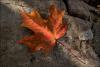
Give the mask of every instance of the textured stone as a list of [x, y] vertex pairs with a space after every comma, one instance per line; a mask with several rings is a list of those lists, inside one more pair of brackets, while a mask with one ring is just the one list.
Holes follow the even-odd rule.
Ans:
[[79, 38], [81, 40], [92, 40], [93, 38], [93, 34], [91, 30], [90, 28], [90, 30], [83, 32], [80, 33]]
[[[53, 52], [48, 56], [47, 57], [45, 56], [40, 55], [39, 57], [37, 53], [31, 56], [31, 54], [28, 50], [27, 47], [24, 46], [16, 43], [16, 41], [23, 37], [26, 34], [28, 34], [26, 30], [24, 28], [20, 27], [21, 22], [21, 18], [19, 12], [19, 10], [21, 7], [25, 8], [26, 11], [32, 11], [29, 9], [33, 8], [39, 10], [39, 12], [41, 12], [42, 14], [42, 12], [46, 13], [50, 4], [55, 2], [53, 1], [46, 1], [48, 0], [43, 1], [39, 0], [41, 1], [34, 0], [36, 1], [33, 0], [21, 0], [24, 2], [19, 2], [16, 0], [2, 0], [0, 4], [0, 10], [1, 8], [0, 13], [0, 67], [65, 67], [67, 65], [69, 67], [75, 67], [68, 58], [64, 57], [63, 52], [64, 51], [58, 51], [61, 50], [57, 48], [53, 50], [55, 51]], [[55, 1], [59, 8], [63, 7], [64, 3], [62, 6], [60, 1]], [[29, 4], [32, 3], [32, 5], [33, 7], [28, 6], [28, 4]], [[31, 59], [33, 57], [35, 57], [35, 59], [32, 59], [32, 62]], [[32, 2], [30, 1], [34, 1]]]
[[95, 50], [99, 57], [100, 57], [100, 21], [94, 24], [94, 46]]
[[89, 21], [85, 21], [85, 20], [79, 18], [66, 15], [66, 18], [69, 20], [67, 21], [69, 25], [69, 31], [67, 32], [68, 34], [68, 38], [70, 35], [71, 39], [73, 37], [77, 37], [81, 40], [92, 40], [93, 38], [93, 34], [90, 27], [91, 27], [91, 23]]
[[[33, 9], [34, 9], [38, 10], [41, 14], [44, 13], [47, 15], [49, 5], [52, 3], [56, 4], [60, 9], [65, 9], [65, 6], [61, 0], [43, 0], [45, 1], [39, 0], [0, 0], [0, 32], [0, 67], [76, 67], [76, 65], [80, 67], [87, 67], [91, 66], [91, 64], [87, 64], [87, 65], [79, 63], [81, 62], [76, 60], [78, 59], [74, 58], [73, 61], [71, 58], [73, 57], [70, 57], [72, 54], [69, 55], [70, 52], [67, 51], [67, 49], [61, 50], [65, 47], [56, 46], [53, 51], [48, 55], [50, 56], [45, 56], [40, 54], [34, 53], [31, 57], [31, 53], [28, 51], [27, 47], [24, 46], [16, 43], [16, 41], [23, 37], [24, 35], [29, 34], [25, 28], [20, 27], [21, 22], [21, 18], [19, 13], [19, 9], [23, 7], [27, 11], [29, 12], [30, 11]], [[81, 41], [74, 38], [73, 40], [73, 38], [74, 36], [79, 37], [79, 33], [83, 31], [83, 32], [89, 30], [91, 26], [91, 23], [89, 23], [78, 18], [77, 20], [74, 16], [71, 21], [71, 18], [70, 18], [72, 26], [68, 25], [69, 27], [72, 30], [68, 30], [70, 39], [65, 39], [62, 38], [62, 40], [66, 40], [66, 45], [75, 45], [75, 47], [77, 43], [78, 46], [80, 42]], [[75, 39], [78, 42], [76, 43], [74, 42]], [[95, 62], [93, 67], [96, 65]], [[85, 25], [84, 21], [85, 22], [87, 23]], [[74, 54], [76, 52], [75, 50]], [[77, 54], [80, 55], [80, 53]], [[85, 60], [83, 59], [82, 59], [83, 61]], [[80, 64], [75, 64], [78, 63]], [[69, 22], [67, 23], [69, 24]], [[75, 27], [76, 25], [76, 29]], [[32, 57], [32, 61], [31, 59]], [[67, 22], [67, 19], [66, 20]], [[81, 25], [82, 24], [84, 25]], [[74, 61], [76, 62], [73, 62]]]

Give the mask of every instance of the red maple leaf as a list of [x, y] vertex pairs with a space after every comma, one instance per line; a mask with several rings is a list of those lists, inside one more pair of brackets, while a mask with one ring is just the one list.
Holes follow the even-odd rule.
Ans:
[[56, 43], [57, 39], [61, 38], [63, 35], [64, 37], [64, 35], [66, 31], [66, 27], [64, 23], [62, 23], [62, 18], [64, 14], [64, 11], [61, 11], [56, 8], [55, 5], [51, 5], [50, 9], [49, 10], [49, 14], [50, 12], [48, 19], [43, 19], [38, 12], [39, 11], [33, 10], [32, 12], [28, 13], [24, 11], [21, 11], [22, 22], [22, 26], [27, 28], [34, 32], [35, 32], [35, 34], [30, 36], [25, 36], [23, 39], [19, 40], [19, 43], [26, 45], [27, 47], [31, 49], [32, 52], [35, 52], [40, 50], [44, 52], [48, 52], [49, 51], [56, 45], [57, 45]]

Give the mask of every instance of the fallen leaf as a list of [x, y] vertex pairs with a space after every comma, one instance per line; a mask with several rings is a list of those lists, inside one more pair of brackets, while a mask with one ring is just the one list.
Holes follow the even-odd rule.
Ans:
[[64, 36], [65, 32], [66, 32], [66, 28], [65, 24], [62, 23], [62, 18], [64, 14], [64, 11], [58, 10], [55, 5], [51, 5], [50, 9], [49, 10], [50, 15], [49, 15], [48, 19], [43, 19], [40, 15], [38, 11], [34, 10], [30, 13], [24, 12], [26, 11], [22, 11], [20, 12], [22, 19], [22, 26], [27, 28], [34, 32], [35, 32], [35, 34], [30, 36], [26, 36], [22, 39], [18, 41], [20, 42], [18, 43], [26, 45], [32, 52], [40, 51], [40, 50], [44, 52], [48, 52], [52, 49], [53, 49], [54, 46], [58, 44], [56, 44], [57, 39], [62, 38], [60, 37]]

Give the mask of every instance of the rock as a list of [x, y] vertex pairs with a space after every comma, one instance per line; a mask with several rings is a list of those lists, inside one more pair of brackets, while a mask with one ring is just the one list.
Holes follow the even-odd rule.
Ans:
[[[73, 16], [82, 18], [83, 19], [88, 19], [90, 17], [90, 13], [87, 7], [83, 5], [85, 4], [81, 3], [83, 2], [79, 0], [67, 0], [68, 10], [69, 14]], [[73, 5], [72, 6], [72, 4], [73, 4]]]
[[[39, 11], [41, 13], [46, 13], [47, 16], [47, 14], [49, 5], [52, 3], [56, 4], [60, 9], [65, 9], [65, 5], [63, 4], [62, 0], [43, 0], [45, 1], [40, 0], [36, 1], [38, 0], [1, 0], [0, 3], [0, 34], [0, 67], [42, 67], [67, 67], [65, 66], [72, 67], [77, 67], [75, 66], [83, 67], [83, 65], [79, 63], [81, 62], [79, 61], [75, 62], [80, 64], [74, 64], [73, 61], [76, 61], [77, 58], [73, 57], [76, 58], [72, 60], [70, 56], [69, 55], [68, 51], [65, 49], [64, 51], [59, 48], [62, 48], [58, 46], [54, 48], [53, 52], [48, 56], [47, 57], [35, 54], [33, 57], [33, 61], [31, 63], [30, 60], [32, 58], [29, 51], [28, 51], [27, 47], [21, 45], [16, 43], [16, 41], [23, 37], [23, 35], [27, 34], [27, 31], [22, 29], [20, 26], [21, 22], [21, 18], [19, 13], [19, 9], [22, 7], [25, 8], [26, 11], [31, 11], [31, 9], [35, 9]], [[67, 31], [71, 32], [69, 34], [70, 40], [69, 38], [67, 42], [66, 40], [66, 44], [75, 45], [77, 44], [78, 45], [80, 44], [80, 40], [78, 39], [73, 39], [74, 36], [79, 37], [80, 33], [86, 31], [90, 30], [91, 25], [92, 24], [87, 21], [85, 21], [81, 19], [75, 17], [71, 17], [69, 22], [69, 19], [68, 22], [71, 26], [70, 30]], [[88, 64], [84, 67], [88, 66], [88, 67], [92, 65]], [[73, 42], [74, 40], [78, 42], [77, 43]], [[66, 54], [66, 56], [64, 52], [68, 53]], [[87, 14], [86, 12], [85, 16]], [[88, 18], [87, 15], [86, 18]], [[76, 52], [75, 50], [74, 54]], [[79, 55], [81, 54], [79, 53], [78, 53]], [[38, 60], [36, 60], [37, 57]], [[85, 58], [81, 59], [84, 60], [84, 59]], [[75, 3], [77, 3], [76, 1]], [[84, 15], [83, 13], [82, 15]], [[72, 55], [71, 53], [70, 55]], [[34, 57], [35, 55], [35, 58]]]
[[100, 58], [100, 21], [94, 24], [94, 47], [95, 51], [98, 55]]
[[[65, 67], [67, 65], [70, 67], [76, 67], [71, 63], [73, 62], [70, 62], [69, 58], [64, 57], [62, 50], [61, 52], [57, 51], [60, 49], [53, 50], [56, 52], [51, 53], [51, 54], [50, 58], [46, 57], [41, 57], [36, 54], [35, 53], [36, 58], [39, 58], [39, 62], [38, 63], [36, 59], [33, 60], [33, 62], [30, 62], [31, 57], [30, 53], [27, 48], [27, 47], [21, 45], [16, 43], [17, 41], [18, 40], [23, 37], [23, 35], [27, 34], [27, 32], [28, 31], [24, 30], [24, 33], [22, 27], [20, 26], [21, 24], [21, 18], [19, 12], [19, 10], [22, 6], [19, 4], [23, 3], [23, 7], [29, 11], [31, 10], [26, 8], [30, 7], [26, 5], [30, 4], [24, 0], [22, 0], [23, 2], [16, 2], [17, 0], [6, 0], [2, 0], [2, 3], [0, 0], [0, 10], [1, 8], [0, 13], [0, 67], [42, 67], [40, 66], [45, 67]], [[40, 11], [38, 12], [44, 12], [44, 14], [47, 10], [48, 12], [48, 8], [50, 4], [50, 1], [52, 4], [54, 0], [53, 1], [49, 0], [51, 1], [45, 0], [46, 1], [37, 0], [39, 1], [35, 0], [36, 1], [30, 0], [26, 0], [32, 2], [33, 1], [32, 3], [33, 7], [31, 7]], [[62, 0], [58, 1], [56, 1], [56, 3], [60, 9], [60, 7], [64, 8], [65, 7], [61, 6], [65, 4], [60, 4], [63, 2], [59, 2]], [[20, 0], [19, 0], [17, 1], [22, 1]], [[45, 58], [43, 59], [41, 58]], [[63, 54], [60, 54], [61, 53]]]
[[89, 4], [90, 5], [91, 5], [95, 7], [97, 7], [98, 4], [100, 4], [99, 0], [81, 0]]
[[[70, 30], [68, 34], [69, 37], [70, 35], [71, 39], [73, 37], [77, 37], [81, 40], [92, 40], [93, 38], [93, 34], [91, 30], [91, 23], [88, 21], [83, 20], [79, 18], [70, 16], [66, 15], [68, 16], [66, 16], [68, 20], [68, 24], [70, 25], [69, 30]], [[72, 37], [71, 38], [71, 36], [72, 36]]]
[[88, 30], [84, 32], [81, 32], [79, 36], [79, 39], [82, 40], [92, 40], [93, 38], [93, 34], [91, 30], [91, 29]]
[[89, 3], [91, 1], [89, 0], [81, 0], [87, 3]]
[[[96, 18], [95, 17], [93, 13], [93, 12], [97, 14], [98, 15], [100, 15], [100, 14], [96, 8], [92, 7], [83, 1], [81, 0], [67, 0], [63, 2], [65, 3], [68, 10], [68, 13], [73, 16], [76, 17], [87, 20], [91, 20], [92, 18], [92, 20]], [[92, 12], [91, 13], [91, 11], [92, 11]]]

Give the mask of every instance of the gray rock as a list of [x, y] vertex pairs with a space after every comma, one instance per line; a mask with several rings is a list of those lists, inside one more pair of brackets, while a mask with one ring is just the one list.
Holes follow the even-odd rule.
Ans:
[[[79, 0], [69, 0], [67, 1], [68, 3], [69, 14], [73, 15], [74, 16], [79, 17], [84, 19], [88, 19], [90, 15], [90, 13], [87, 7], [83, 5], [85, 4], [81, 3], [83, 2]], [[72, 6], [72, 4], [73, 4], [73, 5]]]
[[[77, 63], [76, 65], [72, 62], [76, 60], [74, 59], [75, 60], [71, 60], [71, 57], [68, 56], [68, 52], [65, 56], [65, 53], [63, 52], [67, 52], [67, 50], [62, 51], [60, 48], [56, 47], [54, 49], [52, 53], [48, 56], [47, 57], [35, 54], [35, 55], [38, 60], [34, 59], [33, 60], [31, 63], [30, 60], [31, 56], [29, 50], [28, 52], [27, 47], [21, 45], [16, 43], [16, 41], [20, 39], [25, 35], [27, 34], [27, 32], [25, 29], [23, 33], [23, 29], [20, 27], [21, 21], [20, 16], [18, 11], [22, 4], [23, 3], [23, 7], [27, 10], [25, 11], [30, 11], [30, 8], [33, 8], [39, 10], [39, 12], [44, 12], [44, 13], [48, 12], [48, 8], [51, 3], [53, 3], [57, 5], [61, 10], [61, 8], [63, 9], [65, 8], [64, 4], [60, 1], [62, 0], [43, 0], [45, 1], [39, 0], [4, 0], [0, 1], [0, 18], [1, 16], [0, 21], [0, 67], [42, 67], [40, 66], [45, 67], [67, 67], [65, 66], [72, 67], [76, 67]], [[83, 31], [84, 31], [84, 28], [79, 27], [77, 28], [74, 30], [75, 26], [79, 26], [86, 27], [85, 32], [86, 31], [91, 28], [87, 28], [89, 26], [79, 24], [79, 23], [77, 19], [77, 25], [75, 20], [73, 17], [73, 22], [75, 23], [74, 26], [72, 22], [71, 35], [73, 38], [74, 34], [78, 36], [79, 31]], [[83, 67], [83, 65], [82, 64], [78, 64], [79, 67]], [[28, 6], [31, 4], [29, 3], [32, 3], [32, 7]], [[91, 65], [87, 64], [85, 67], [88, 65], [91, 67]], [[80, 61], [75, 62], [78, 63], [80, 63]], [[73, 43], [70, 44], [74, 45]], [[20, 1], [21, 1], [23, 2], [19, 2]], [[83, 24], [85, 24], [84, 22]], [[79, 30], [77, 29], [79, 28]], [[71, 40], [70, 42], [72, 42]]]
[[[92, 17], [92, 20], [96, 18], [95, 17], [93, 13], [95, 13], [99, 14], [97, 9], [93, 7], [92, 7], [83, 1], [81, 0], [67, 0], [65, 1], [66, 5], [67, 9], [68, 7], [68, 13], [73, 16], [75, 17], [79, 17], [79, 18], [87, 20], [91, 20]], [[87, 1], [88, 1], [89, 0], [87, 0]], [[92, 11], [92, 12], [91, 13], [91, 11]]]
[[91, 23], [88, 21], [83, 20], [79, 18], [66, 15], [67, 20], [68, 18], [68, 23], [70, 27], [69, 26], [68, 37], [69, 35], [72, 39], [72, 37], [77, 37], [81, 40], [89, 40], [93, 39], [93, 34], [90, 27], [91, 27]]
[[[2, 2], [0, 2], [0, 10], [1, 8], [0, 13], [0, 67], [42, 67], [40, 66], [45, 67], [65, 67], [67, 65], [69, 67], [75, 67], [69, 59], [69, 58], [64, 57], [63, 52], [64, 51], [59, 52], [58, 50], [60, 49], [55, 49], [54, 52], [52, 52], [50, 57], [46, 56], [48, 57], [37, 56], [39, 55], [35, 54], [36, 58], [39, 58], [39, 60], [33, 59], [32, 63], [30, 60], [31, 58], [30, 52], [27, 49], [27, 47], [20, 45], [22, 44], [17, 44], [16, 41], [20, 39], [25, 35], [27, 34], [27, 31], [20, 26], [21, 22], [21, 18], [18, 11], [19, 11], [20, 6], [21, 7], [19, 3], [21, 2], [16, 2], [16, 3], [14, 2], [18, 0], [2, 0]], [[33, 1], [33, 6], [34, 4], [33, 8], [35, 9], [35, 8], [39, 10], [39, 12], [44, 12], [44, 14], [47, 10], [48, 12], [48, 8], [50, 4], [50, 2], [53, 3], [53, 1], [49, 0], [51, 1], [45, 0], [46, 1], [37, 0], [39, 1], [35, 0], [36, 1], [32, 0], [26, 0], [29, 1]], [[28, 2], [27, 2], [23, 0], [22, 1], [27, 3], [23, 3], [23, 7], [28, 11], [30, 11], [30, 9], [27, 9], [29, 6], [28, 7], [26, 6], [30, 3]], [[57, 1], [56, 0], [56, 4], [61, 7], [61, 6], [64, 7], [61, 4], [61, 2]], [[61, 53], [63, 54], [60, 54]]]
[[100, 21], [94, 24], [94, 46], [95, 50], [99, 57], [100, 57]]
[[88, 30], [84, 32], [81, 32], [79, 36], [79, 39], [82, 40], [92, 40], [93, 38], [93, 34], [91, 30], [91, 29]]

